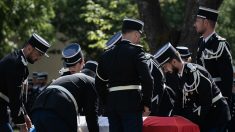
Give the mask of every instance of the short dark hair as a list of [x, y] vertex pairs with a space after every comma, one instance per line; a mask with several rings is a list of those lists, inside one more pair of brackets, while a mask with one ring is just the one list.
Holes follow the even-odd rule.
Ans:
[[210, 24], [212, 28], [215, 28], [216, 24], [216, 22], [211, 20], [207, 19], [209, 24]]

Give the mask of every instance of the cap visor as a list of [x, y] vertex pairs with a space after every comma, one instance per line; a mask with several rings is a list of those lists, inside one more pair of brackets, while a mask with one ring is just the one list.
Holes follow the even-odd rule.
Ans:
[[49, 58], [49, 55], [45, 53], [44, 55], [48, 58]]
[[204, 19], [206, 19], [206, 17], [201, 15], [197, 15], [197, 17]]

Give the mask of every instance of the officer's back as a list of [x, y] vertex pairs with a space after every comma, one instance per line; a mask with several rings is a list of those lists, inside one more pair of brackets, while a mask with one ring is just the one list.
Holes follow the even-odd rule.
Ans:
[[[50, 84], [50, 86], [55, 86], [55, 85], [64, 87], [66, 89], [74, 96], [78, 106], [78, 108], [84, 108], [85, 113], [86, 117], [88, 114], [87, 121], [89, 122], [94, 119], [97, 113], [96, 112], [96, 107], [98, 107], [94, 104], [96, 103], [97, 97], [95, 89], [94, 78], [86, 75], [83, 73], [78, 73], [71, 75], [63, 76], [57, 79]], [[75, 128], [78, 127], [73, 125], [76, 125], [77, 119], [77, 114], [75, 110], [74, 105], [68, 95], [66, 94], [62, 91], [55, 89], [46, 88], [38, 97], [33, 106], [32, 111], [33, 112], [38, 111], [36, 110], [42, 109], [55, 112], [58, 116], [62, 118], [71, 128]], [[89, 129], [95, 129], [94, 126], [87, 126], [92, 128]]]
[[149, 114], [149, 109], [151, 105], [151, 96], [153, 85], [153, 80], [149, 70], [145, 53], [142, 48], [139, 44], [142, 31], [144, 23], [142, 21], [131, 19], [124, 19], [122, 27], [122, 41], [106, 50], [104, 54], [102, 55], [98, 64], [96, 82], [96, 86], [97, 90], [101, 97], [102, 101], [107, 101], [107, 110], [110, 126], [110, 132], [122, 132], [133, 131], [137, 132], [142, 131], [142, 111], [144, 116], [145, 115]]
[[109, 81], [110, 83], [110, 87], [124, 85], [130, 85], [127, 83], [138, 84], [139, 84], [138, 76], [137, 73], [139, 73], [135, 70], [138, 70], [134, 68], [136, 64], [136, 57], [141, 49], [141, 48], [132, 44], [128, 41], [126, 40], [122, 40], [121, 43], [112, 48], [105, 53], [104, 58], [104, 64], [105, 68], [103, 69], [107, 69], [107, 75], [110, 80]]

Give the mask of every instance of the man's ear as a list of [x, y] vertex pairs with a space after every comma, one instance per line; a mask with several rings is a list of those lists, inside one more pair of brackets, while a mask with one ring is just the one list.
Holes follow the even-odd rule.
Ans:
[[171, 62], [172, 64], [176, 64], [176, 59], [172, 59]]
[[179, 61], [176, 59], [172, 59], [171, 62], [171, 64], [175, 66], [178, 65]]
[[204, 19], [204, 22], [207, 27], [209, 24], [209, 20], [208, 19]]
[[32, 45], [28, 44], [27, 44], [25, 48], [26, 48], [26, 49], [29, 53], [33, 51], [33, 49], [34, 49]]

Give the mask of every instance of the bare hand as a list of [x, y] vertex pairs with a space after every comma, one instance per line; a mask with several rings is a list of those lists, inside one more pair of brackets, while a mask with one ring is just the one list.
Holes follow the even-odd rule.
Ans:
[[32, 127], [32, 123], [28, 115], [24, 115], [25, 123], [26, 121], [27, 128], [31, 128]]
[[148, 116], [151, 112], [147, 106], [144, 106], [144, 110], [142, 115], [144, 116]]

